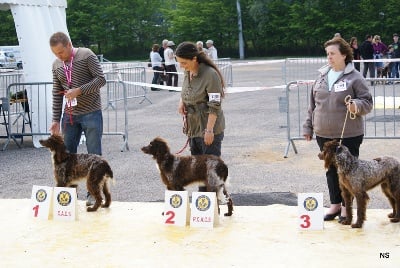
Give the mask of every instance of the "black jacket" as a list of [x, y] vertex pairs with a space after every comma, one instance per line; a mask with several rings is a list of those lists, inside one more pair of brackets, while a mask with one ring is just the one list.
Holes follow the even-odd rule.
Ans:
[[360, 47], [361, 58], [362, 57], [364, 59], [373, 59], [374, 50], [371, 41], [365, 40]]

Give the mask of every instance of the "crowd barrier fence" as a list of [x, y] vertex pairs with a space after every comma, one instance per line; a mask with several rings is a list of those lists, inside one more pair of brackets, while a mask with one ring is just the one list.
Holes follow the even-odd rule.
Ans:
[[[49, 129], [52, 122], [51, 113], [48, 109], [51, 109], [51, 105], [47, 105], [52, 102], [52, 82], [37, 82], [33, 83], [13, 83], [8, 85], [5, 96], [1, 97], [0, 108], [0, 125], [3, 126], [0, 130], [0, 138], [7, 139], [2, 149], [4, 151], [12, 140], [20, 147], [23, 142], [25, 136], [31, 136], [37, 140], [42, 136], [46, 136], [50, 135]], [[128, 92], [127, 87], [124, 82], [116, 80], [107, 80], [106, 87], [101, 89], [102, 94], [103, 120], [103, 135], [121, 135], [123, 139], [123, 143], [120, 151], [129, 150], [128, 141], [128, 117], [127, 106]]]
[[[400, 95], [399, 91], [400, 85], [400, 79], [396, 78], [366, 78], [367, 82], [370, 87], [370, 91], [373, 98], [373, 110], [368, 114], [364, 116], [364, 121], [365, 139], [399, 139], [398, 129], [400, 122]], [[291, 146], [294, 151], [297, 155], [297, 149], [295, 145], [295, 140], [305, 140], [303, 136], [303, 125], [306, 119], [311, 90], [314, 80], [299, 80], [289, 82], [286, 87], [286, 95], [279, 98], [279, 111], [286, 114], [287, 144], [284, 154], [285, 159]]]

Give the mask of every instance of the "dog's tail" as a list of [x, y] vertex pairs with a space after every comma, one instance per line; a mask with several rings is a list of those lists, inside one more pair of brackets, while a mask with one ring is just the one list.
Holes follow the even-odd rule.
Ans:
[[113, 173], [113, 172], [110, 166], [108, 164], [107, 169], [105, 172], [105, 177], [108, 177], [112, 182], [114, 186], [115, 183], [115, 179]]

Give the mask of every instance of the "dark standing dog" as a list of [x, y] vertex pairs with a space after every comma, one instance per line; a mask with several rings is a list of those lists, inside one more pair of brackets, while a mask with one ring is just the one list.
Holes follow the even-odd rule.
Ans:
[[323, 150], [319, 155], [319, 159], [324, 160], [325, 168], [329, 168], [330, 165], [334, 165], [337, 167], [342, 196], [345, 202], [347, 217], [341, 224], [350, 225], [352, 220], [352, 203], [354, 196], [357, 204], [357, 219], [356, 223], [351, 225], [354, 228], [361, 228], [363, 223], [366, 218], [366, 206], [369, 199], [367, 191], [380, 184], [383, 192], [387, 196], [394, 212], [388, 215], [392, 222], [400, 222], [400, 163], [395, 159], [391, 157], [385, 157], [377, 158], [371, 161], [361, 160], [351, 154], [346, 146], [340, 144], [336, 141], [331, 141], [324, 144]]
[[[42, 146], [49, 148], [52, 154], [52, 159], [55, 179], [57, 187], [77, 187], [78, 181], [86, 179], [87, 187], [88, 192], [94, 197], [96, 201], [93, 207], [88, 207], [87, 212], [96, 211], [100, 206], [105, 208], [110, 206], [111, 202], [111, 195], [108, 186], [108, 179], [113, 179], [113, 173], [107, 161], [98, 155], [90, 154], [72, 154], [67, 152], [62, 137], [57, 135], [52, 135], [46, 140], [41, 140], [39, 141]], [[105, 202], [102, 206], [102, 199], [101, 190], [105, 197]]]
[[167, 142], [161, 138], [157, 137], [146, 146], [141, 149], [144, 153], [152, 155], [157, 162], [162, 181], [166, 185], [168, 190], [183, 191], [185, 186], [195, 183], [200, 183], [206, 186], [208, 192], [217, 192], [218, 204], [222, 204], [226, 203], [228, 207], [228, 212], [223, 215], [231, 217], [233, 209], [233, 202], [226, 189], [226, 183], [228, 175], [228, 168], [221, 158], [211, 155], [185, 156], [179, 156], [171, 154]]

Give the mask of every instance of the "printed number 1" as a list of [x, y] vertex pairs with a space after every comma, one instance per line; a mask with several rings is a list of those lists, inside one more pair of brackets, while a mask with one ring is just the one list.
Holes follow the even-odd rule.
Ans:
[[169, 216], [166, 220], [165, 223], [168, 224], [175, 224], [175, 221], [173, 220], [175, 216], [175, 213], [172, 211], [168, 211], [165, 213], [168, 217]]
[[33, 207], [34, 213], [34, 217], [37, 217], [38, 216], [39, 206], [40, 205], [37, 205]]
[[303, 228], [309, 228], [311, 226], [310, 217], [309, 215], [303, 215], [299, 217], [303, 220], [304, 223], [303, 223], [299, 225]]

